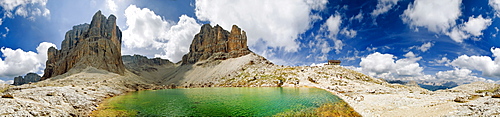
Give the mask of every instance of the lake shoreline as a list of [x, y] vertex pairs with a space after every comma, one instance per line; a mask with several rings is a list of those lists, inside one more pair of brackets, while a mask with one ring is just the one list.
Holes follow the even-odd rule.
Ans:
[[[297, 114], [301, 115], [315, 113], [320, 113], [320, 111], [322, 115], [349, 115], [353, 116], [358, 114], [351, 108], [342, 99], [328, 91], [319, 88], [313, 87], [206, 87], [202, 88], [176, 88], [179, 89], [194, 89], [192, 90], [181, 90], [184, 91], [194, 91], [198, 90], [209, 91], [211, 90], [205, 90], [203, 89], [218, 88], [215, 90], [231, 90], [226, 88], [238, 88], [235, 90], [242, 90], [240, 88], [245, 88], [244, 91], [249, 90], [257, 90], [253, 88], [285, 88], [285, 90], [291, 90], [307, 88], [317, 90], [326, 93], [330, 93], [326, 95], [331, 95], [337, 97], [335, 103], [327, 104], [321, 104], [324, 106], [319, 107], [315, 107], [315, 108], [306, 112], [302, 111], [294, 112], [293, 111], [289, 112], [280, 112], [280, 115], [284, 115]], [[109, 106], [110, 102], [108, 101], [115, 102], [121, 102], [117, 100], [122, 100], [125, 98], [123, 97], [119, 98], [111, 99], [110, 98], [106, 99], [99, 105], [98, 110], [93, 111], [89, 116], [136, 116], [137, 112], [131, 110], [127, 111], [111, 108], [114, 106]], [[121, 95], [127, 95], [129, 96], [134, 95], [138, 94], [131, 94], [135, 92], [128, 92]], [[152, 92], [142, 92], [147, 94]], [[267, 89], [257, 89], [260, 90], [269, 90]], [[169, 90], [167, 89], [159, 89], [162, 90]], [[303, 99], [303, 96], [299, 97]], [[129, 100], [124, 102], [130, 102]], [[331, 108], [331, 111], [327, 110]], [[144, 91], [149, 91], [147, 90], [141, 90]], [[147, 99], [142, 99], [145, 100]]]

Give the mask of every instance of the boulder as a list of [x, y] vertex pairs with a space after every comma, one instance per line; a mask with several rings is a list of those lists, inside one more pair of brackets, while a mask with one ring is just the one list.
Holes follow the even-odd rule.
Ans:
[[46, 68], [43, 73], [45, 73], [41, 79], [42, 80], [59, 75], [63, 74], [73, 69], [84, 69], [89, 66], [123, 75], [125, 68], [122, 61], [121, 54], [121, 49], [122, 33], [118, 26], [116, 26], [116, 17], [111, 14], [108, 18], [100, 13], [102, 12], [98, 10], [94, 15], [90, 24], [82, 24], [74, 26], [72, 29], [66, 32], [65, 38], [61, 44], [61, 50], [58, 50], [52, 47], [48, 49], [48, 59], [46, 62]]
[[232, 27], [231, 32], [229, 32], [218, 25], [213, 27], [209, 24], [204, 24], [201, 28], [199, 33], [195, 35], [195, 36], [190, 46], [190, 52], [183, 56], [182, 60], [182, 64], [193, 64], [199, 61], [206, 60], [209, 58], [213, 58], [215, 60], [224, 60], [230, 58], [235, 58], [243, 56], [251, 53], [247, 46], [247, 39], [246, 32], [241, 30], [238, 26], [234, 25]]

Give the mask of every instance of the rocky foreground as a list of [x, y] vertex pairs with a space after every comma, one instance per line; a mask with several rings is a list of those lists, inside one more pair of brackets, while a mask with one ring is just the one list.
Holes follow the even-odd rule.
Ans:
[[89, 115], [91, 111], [96, 110], [101, 101], [107, 98], [128, 92], [149, 89], [157, 89], [163, 87], [156, 87], [150, 83], [148, 83], [146, 79], [140, 79], [141, 77], [127, 71], [123, 76], [118, 74], [90, 67], [83, 70], [78, 73], [67, 76], [53, 77], [53, 78], [36, 83], [17, 86], [4, 85], [0, 86], [0, 95], [2, 95], [0, 102], [2, 105], [0, 109], [0, 116], [81, 116]]

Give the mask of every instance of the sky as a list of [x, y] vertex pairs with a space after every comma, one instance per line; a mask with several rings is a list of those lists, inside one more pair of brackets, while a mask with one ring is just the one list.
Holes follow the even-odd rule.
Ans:
[[183, 55], [189, 52], [189, 46], [195, 34], [198, 33], [202, 24], [220, 25], [228, 31], [232, 25], [237, 25], [247, 32], [249, 50], [265, 57], [276, 64], [294, 66], [315, 66], [324, 64], [329, 60], [341, 60], [344, 67], [358, 71], [373, 77], [393, 80], [441, 82], [446, 81], [453, 81], [460, 84], [478, 81], [500, 83], [500, 14], [500, 0], [211, 0], [80, 0], [76, 1], [60, 0], [0, 0], [0, 83], [12, 83], [13, 77], [23, 75], [30, 71], [42, 75], [47, 57], [47, 49], [52, 46], [59, 48], [66, 32], [76, 25], [90, 22], [93, 14], [99, 10], [106, 16], [112, 14], [117, 17], [117, 24], [123, 33], [122, 55], [140, 54], [150, 58], [159, 57], [175, 62], [180, 61]]

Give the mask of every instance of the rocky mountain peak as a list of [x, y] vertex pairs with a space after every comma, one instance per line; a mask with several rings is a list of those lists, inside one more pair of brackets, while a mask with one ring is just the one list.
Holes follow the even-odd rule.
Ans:
[[14, 80], [14, 84], [12, 85], [20, 85], [24, 84], [37, 82], [39, 81], [41, 77], [38, 74], [34, 73], [29, 73], [25, 75], [24, 78], [21, 76], [15, 77]]
[[121, 49], [122, 33], [118, 26], [116, 26], [116, 18], [113, 14], [108, 17], [105, 16], [99, 11], [94, 15], [90, 24], [87, 23], [73, 26], [72, 30], [67, 31], [64, 39], [61, 45], [61, 50], [58, 50], [52, 47], [48, 49], [48, 59], [46, 63], [46, 68], [42, 80], [65, 73], [72, 69], [83, 69], [90, 66], [119, 74], [123, 74], [125, 70], [121, 56]]
[[199, 61], [206, 60], [210, 58], [217, 60], [224, 60], [224, 59], [240, 57], [251, 53], [247, 46], [247, 39], [245, 31], [243, 31], [236, 25], [232, 26], [231, 32], [224, 30], [221, 26], [217, 25], [213, 27], [209, 24], [204, 24], [201, 28], [199, 33], [195, 35], [195, 36], [190, 46], [190, 52], [183, 56], [182, 63], [185, 64], [193, 64]]

